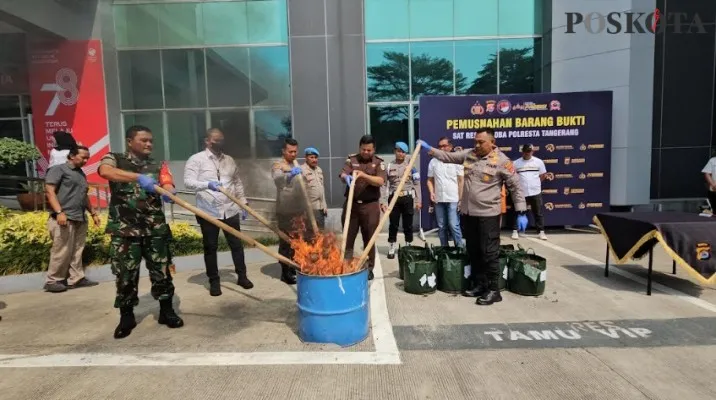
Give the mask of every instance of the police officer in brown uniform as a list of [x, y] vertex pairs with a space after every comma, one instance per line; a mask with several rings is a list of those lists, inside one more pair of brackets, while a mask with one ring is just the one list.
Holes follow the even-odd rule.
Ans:
[[[304, 180], [305, 178], [305, 183], [307, 194], [311, 203], [312, 212], [313, 212], [319, 229], [325, 229], [325, 220], [328, 211], [325, 196], [325, 191], [323, 171], [318, 164], [319, 151], [313, 147], [309, 147], [304, 150], [306, 161], [301, 167]], [[308, 225], [307, 230], [313, 230]]]
[[389, 244], [388, 259], [395, 258], [396, 244], [399, 224], [402, 218], [402, 224], [406, 245], [411, 246], [413, 238], [413, 224], [414, 210], [421, 208], [420, 178], [417, 169], [413, 167], [407, 180], [406, 180], [400, 193], [396, 193], [397, 187], [410, 161], [406, 154], [408, 150], [407, 144], [403, 142], [395, 142], [395, 161], [387, 164], [387, 178], [386, 183], [383, 187], [384, 193], [382, 200], [381, 209], [384, 213], [393, 196], [399, 196], [390, 214], [389, 234], [388, 239]]
[[420, 139], [421, 146], [437, 159], [446, 163], [463, 164], [465, 170], [464, 187], [460, 202], [460, 209], [471, 267], [471, 277], [475, 285], [473, 289], [465, 292], [465, 296], [478, 297], [476, 304], [488, 305], [502, 300], [498, 287], [499, 271], [500, 222], [501, 208], [501, 188], [504, 183], [509, 190], [519, 219], [526, 219], [526, 204], [519, 180], [511, 161], [506, 155], [494, 147], [494, 130], [489, 127], [477, 131], [474, 148], [450, 153], [433, 148]]
[[[343, 207], [341, 221], [345, 221], [347, 202], [347, 197], [352, 178], [353, 171], [357, 172], [354, 190], [354, 195], [347, 236], [346, 256], [349, 260], [353, 255], [354, 244], [359, 228], [365, 245], [369, 242], [375, 231], [380, 220], [381, 210], [380, 205], [381, 189], [387, 178], [385, 165], [383, 159], [375, 155], [375, 139], [369, 135], [364, 135], [359, 141], [360, 153], [349, 155], [339, 176], [347, 185], [345, 193], [346, 197]], [[370, 249], [368, 263], [369, 275], [368, 279], [373, 280], [373, 269], [375, 262], [375, 245]]]
[[[296, 167], [293, 163], [296, 158], [298, 147], [298, 143], [295, 139], [286, 138], [282, 150], [282, 160], [274, 163], [272, 167], [272, 178], [277, 189], [276, 215], [279, 229], [289, 235], [295, 232], [293, 224], [295, 219], [302, 216], [305, 211], [305, 202], [302, 198], [298, 181], [293, 178], [302, 179], [296, 176], [302, 173], [301, 167]], [[290, 266], [281, 262], [280, 264], [282, 269], [280, 280], [290, 285], [296, 283], [296, 271]], [[290, 243], [280, 239], [279, 246], [279, 254], [291, 260], [294, 253]]]

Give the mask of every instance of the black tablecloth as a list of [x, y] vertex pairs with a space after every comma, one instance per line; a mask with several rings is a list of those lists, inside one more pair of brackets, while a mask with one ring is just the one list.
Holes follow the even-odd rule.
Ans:
[[702, 217], [697, 214], [674, 212], [639, 212], [635, 213], [598, 213], [594, 218], [595, 223], [600, 227], [612, 250], [618, 264], [631, 259], [643, 258], [657, 242], [661, 242], [668, 254], [681, 266], [697, 273], [697, 278], [710, 284], [712, 278], [716, 282], [716, 260], [712, 255], [712, 245], [716, 247], [716, 217]]

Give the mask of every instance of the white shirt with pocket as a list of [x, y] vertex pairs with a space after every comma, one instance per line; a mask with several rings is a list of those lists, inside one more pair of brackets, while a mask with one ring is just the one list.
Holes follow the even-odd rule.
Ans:
[[428, 165], [428, 178], [433, 178], [436, 201], [438, 203], [456, 203], [460, 201], [460, 193], [458, 193], [458, 176], [464, 176], [464, 169], [463, 165], [445, 163], [437, 159], [433, 158]]
[[216, 192], [208, 189], [209, 182], [214, 181], [221, 182], [224, 189], [229, 193], [236, 197], [244, 204], [248, 204], [242, 182], [236, 173], [237, 167], [233, 158], [224, 154], [218, 158], [208, 149], [191, 156], [185, 165], [184, 182], [187, 189], [196, 191], [196, 204], [198, 208], [215, 218], [222, 219], [228, 219], [240, 213], [242, 209], [221, 192]]
[[532, 156], [528, 161], [521, 157], [518, 159], [513, 161], [514, 167], [519, 176], [523, 193], [525, 197], [534, 196], [538, 195], [542, 192], [540, 175], [547, 173], [544, 162], [539, 158]]

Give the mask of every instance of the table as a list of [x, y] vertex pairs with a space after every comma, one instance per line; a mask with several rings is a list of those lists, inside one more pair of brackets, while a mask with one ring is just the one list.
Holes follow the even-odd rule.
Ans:
[[605, 269], [605, 277], [608, 277], [610, 249], [618, 265], [632, 259], [639, 259], [649, 254], [647, 285], [647, 295], [651, 295], [653, 258], [653, 248], [658, 242], [672, 259], [672, 273], [676, 274], [677, 263], [702, 283], [710, 284], [716, 282], [716, 258], [712, 257], [712, 244], [716, 245], [716, 217], [703, 217], [696, 214], [680, 212], [615, 212], [611, 213], [599, 213], [593, 219], [607, 242]]

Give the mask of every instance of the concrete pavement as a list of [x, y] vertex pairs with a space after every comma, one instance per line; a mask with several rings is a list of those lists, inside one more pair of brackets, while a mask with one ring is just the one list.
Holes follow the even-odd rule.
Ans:
[[[55, 295], [36, 290], [0, 296], [6, 307], [0, 311], [0, 399], [325, 399], [461, 399], [466, 398], [531, 399], [716, 399], [716, 334], [716, 294], [713, 288], [699, 286], [682, 270], [671, 276], [671, 263], [659, 248], [655, 252], [653, 296], [646, 296], [644, 260], [613, 268], [609, 278], [603, 275], [604, 241], [598, 234], [554, 232], [547, 243], [525, 238], [518, 242], [548, 259], [547, 291], [542, 297], [526, 297], [505, 293], [503, 302], [489, 307], [475, 306], [474, 300], [439, 292], [425, 296], [406, 294], [397, 275], [397, 261], [381, 256], [380, 275], [371, 284], [372, 331], [367, 340], [351, 349], [301, 343], [296, 334], [295, 289], [278, 281], [278, 265], [253, 253], [249, 270], [256, 287], [247, 291], [235, 285], [231, 266], [224, 262], [223, 297], [209, 297], [199, 256], [187, 261], [176, 276], [178, 310], [187, 325], [173, 331], [156, 323], [158, 304], [148, 295], [149, 283], [144, 277], [140, 289], [139, 324], [130, 337], [119, 341], [111, 337], [118, 315], [111, 307], [114, 288], [112, 282]], [[381, 237], [378, 251], [386, 253], [386, 241]], [[514, 242], [503, 234], [503, 243]]]

